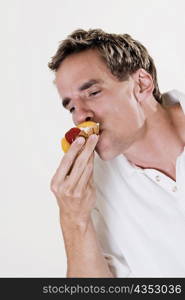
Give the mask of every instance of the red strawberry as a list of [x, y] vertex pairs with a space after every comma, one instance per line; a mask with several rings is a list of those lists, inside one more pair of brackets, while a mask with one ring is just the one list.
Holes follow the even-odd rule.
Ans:
[[78, 135], [79, 134], [81, 130], [79, 128], [75, 127], [73, 128], [71, 128], [65, 135], [66, 140], [71, 144], [72, 144], [72, 143]]

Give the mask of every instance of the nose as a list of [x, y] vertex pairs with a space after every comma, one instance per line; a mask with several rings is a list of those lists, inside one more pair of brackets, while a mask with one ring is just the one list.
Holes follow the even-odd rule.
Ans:
[[90, 121], [93, 120], [94, 116], [93, 112], [89, 110], [85, 110], [81, 108], [77, 107], [79, 108], [76, 107], [74, 112], [73, 115], [73, 121], [75, 125], [77, 125], [81, 123], [86, 121]]

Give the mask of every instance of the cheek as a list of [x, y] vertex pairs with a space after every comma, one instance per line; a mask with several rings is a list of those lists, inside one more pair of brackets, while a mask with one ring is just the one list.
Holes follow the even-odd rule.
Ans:
[[110, 130], [111, 131], [105, 130], [100, 137], [99, 141], [97, 145], [97, 151], [100, 156], [103, 160], [107, 160], [111, 159], [117, 155], [121, 153], [121, 145], [119, 144], [120, 138], [117, 137], [114, 131]]

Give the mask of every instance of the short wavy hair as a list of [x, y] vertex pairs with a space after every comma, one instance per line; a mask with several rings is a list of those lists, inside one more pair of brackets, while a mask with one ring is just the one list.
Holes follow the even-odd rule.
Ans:
[[152, 58], [149, 54], [147, 50], [140, 42], [133, 39], [130, 35], [126, 34], [117, 34], [107, 33], [100, 29], [89, 29], [88, 31], [81, 29], [77, 29], [67, 36], [65, 40], [61, 41], [57, 50], [56, 54], [52, 57], [50, 62], [48, 63], [48, 67], [52, 70], [56, 72], [64, 59], [71, 54], [78, 53], [85, 50], [92, 49], [96, 49], [112, 74], [119, 80], [122, 81], [127, 80], [129, 76], [135, 72], [140, 68], [144, 69], [152, 76], [154, 85], [153, 95], [158, 102], [162, 104], [161, 98], [161, 94], [158, 87], [156, 67]]

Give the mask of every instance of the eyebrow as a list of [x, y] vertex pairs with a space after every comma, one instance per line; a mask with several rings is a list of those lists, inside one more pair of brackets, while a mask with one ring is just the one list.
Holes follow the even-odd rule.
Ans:
[[[92, 79], [82, 84], [78, 89], [78, 91], [83, 91], [89, 88], [95, 84], [100, 83], [103, 81], [101, 80]], [[65, 97], [62, 102], [63, 107], [66, 108], [70, 102], [71, 100], [71, 98], [67, 97]]]

